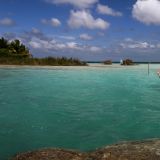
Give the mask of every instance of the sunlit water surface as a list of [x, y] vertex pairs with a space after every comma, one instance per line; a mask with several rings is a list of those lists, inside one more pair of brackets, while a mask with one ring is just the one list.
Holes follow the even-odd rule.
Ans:
[[86, 151], [105, 146], [105, 145], [127, 140], [136, 140], [150, 138], [160, 138], [160, 80], [156, 74], [156, 72], [160, 65], [150, 65], [150, 75], [147, 74], [147, 65], [140, 65], [132, 67], [105, 67], [101, 66], [93, 67], [53, 67], [45, 68], [23, 67], [1, 67], [0, 70], [0, 160], [4, 160], [17, 153], [47, 147], [56, 147]]

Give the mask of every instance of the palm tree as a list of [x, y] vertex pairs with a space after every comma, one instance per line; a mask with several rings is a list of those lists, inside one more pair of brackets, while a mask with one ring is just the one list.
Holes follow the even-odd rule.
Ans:
[[25, 54], [26, 57], [30, 57], [31, 55], [29, 53], [29, 49], [23, 44], [18, 40], [15, 40], [10, 43], [10, 48], [12, 51], [12, 53], [18, 54], [24, 56]]
[[0, 49], [4, 48], [8, 48], [9, 45], [7, 40], [3, 37], [0, 39]]
[[15, 40], [11, 42], [10, 45], [10, 49], [14, 51], [14, 53], [15, 51], [17, 55], [19, 53], [20, 45], [21, 44], [19, 40]]

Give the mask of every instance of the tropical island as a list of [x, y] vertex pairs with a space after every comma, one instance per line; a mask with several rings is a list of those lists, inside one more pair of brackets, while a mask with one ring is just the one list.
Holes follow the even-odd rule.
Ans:
[[56, 57], [36, 58], [34, 58], [27, 47], [17, 39], [13, 40], [14, 41], [9, 41], [6, 39], [2, 37], [0, 40], [0, 65], [35, 65], [46, 66], [44, 65], [53, 66], [82, 66], [86, 65], [86, 63], [81, 61], [78, 59], [69, 58], [63, 57], [60, 58]]

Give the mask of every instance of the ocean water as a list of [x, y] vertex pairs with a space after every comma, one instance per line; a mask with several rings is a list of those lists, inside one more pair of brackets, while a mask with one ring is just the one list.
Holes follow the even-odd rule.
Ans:
[[43, 68], [35, 67], [1, 67], [0, 70], [0, 160], [5, 160], [17, 153], [41, 148], [52, 147], [56, 147], [86, 151], [92, 150], [110, 144], [128, 140], [139, 140], [149, 138], [160, 138], [160, 79], [157, 75], [156, 72], [160, 65], [150, 65], [150, 72], [149, 77], [147, 71], [147, 65], [141, 65], [129, 67], [118, 67], [118, 65], [114, 67], [95, 66], [87, 67], [47, 67]]

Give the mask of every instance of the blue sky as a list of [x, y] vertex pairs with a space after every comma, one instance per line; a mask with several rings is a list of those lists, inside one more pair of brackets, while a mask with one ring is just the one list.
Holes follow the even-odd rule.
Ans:
[[84, 60], [101, 60], [110, 59], [117, 61], [122, 58], [130, 58], [136, 61], [160, 61], [160, 0], [125, 0], [121, 1], [117, 0], [1, 0], [0, 11], [0, 35], [10, 40], [19, 39], [29, 48], [31, 53], [36, 57], [55, 56], [75, 57]]

